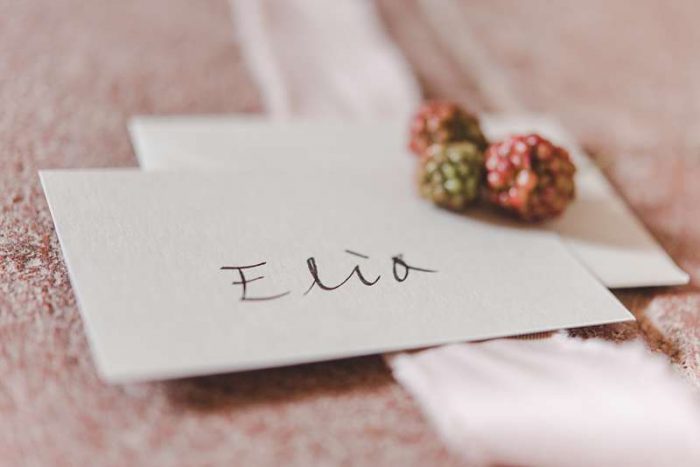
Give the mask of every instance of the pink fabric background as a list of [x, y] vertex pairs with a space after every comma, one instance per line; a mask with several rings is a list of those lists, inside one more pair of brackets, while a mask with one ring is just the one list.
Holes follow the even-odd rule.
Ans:
[[[200, 113], [260, 111], [259, 98], [232, 39], [228, 8], [224, 1], [24, 1], [0, 0], [0, 387], [0, 465], [94, 465], [325, 464], [456, 464], [378, 357], [164, 383], [106, 387], [96, 376], [36, 172], [39, 168], [135, 166], [124, 123], [130, 115], [142, 113]], [[653, 349], [664, 352], [692, 382], [700, 378], [700, 294], [697, 287], [700, 262], [700, 186], [693, 182], [700, 177], [700, 61], [696, 51], [700, 33], [693, 23], [700, 10], [695, 2], [639, 1], [632, 7], [625, 1], [561, 2], [529, 1], [430, 2], [380, 0], [384, 20], [432, 96], [458, 98], [476, 110], [527, 110], [555, 112], [581, 138], [654, 234], [692, 277], [692, 284], [683, 288], [628, 291], [619, 295], [641, 323], [580, 330], [575, 334], [621, 340], [641, 335]]]

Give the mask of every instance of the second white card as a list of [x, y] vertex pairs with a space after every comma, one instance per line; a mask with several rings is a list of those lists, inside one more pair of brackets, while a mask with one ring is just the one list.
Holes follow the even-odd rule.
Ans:
[[[415, 157], [405, 151], [406, 123], [391, 121], [355, 123], [332, 121], [275, 121], [247, 116], [183, 117], [143, 117], [135, 119], [131, 126], [132, 138], [142, 168], [149, 170], [178, 169], [211, 169], [232, 171], [254, 167], [288, 167], [303, 174], [340, 166], [382, 172], [390, 178], [399, 166], [415, 166]], [[609, 288], [673, 285], [686, 284], [690, 278], [673, 261], [653, 238], [610, 185], [600, 170], [589, 160], [573, 138], [555, 121], [541, 116], [500, 116], [485, 116], [482, 120], [485, 131], [490, 138], [497, 139], [513, 133], [537, 132], [568, 149], [578, 166], [576, 177], [577, 197], [562, 217], [542, 226], [559, 234], [572, 253]]]

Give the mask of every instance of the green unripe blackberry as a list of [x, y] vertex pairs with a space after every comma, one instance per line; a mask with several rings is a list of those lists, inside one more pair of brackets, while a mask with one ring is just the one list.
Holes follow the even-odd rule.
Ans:
[[420, 194], [427, 199], [440, 206], [457, 211], [463, 210], [478, 197], [483, 171], [483, 154], [479, 147], [469, 142], [462, 142], [449, 144], [436, 144], [429, 147], [420, 162], [418, 178], [418, 183]]

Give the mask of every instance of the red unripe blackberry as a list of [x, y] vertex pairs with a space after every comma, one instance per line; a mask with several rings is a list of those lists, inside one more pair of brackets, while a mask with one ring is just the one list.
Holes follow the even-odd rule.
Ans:
[[513, 136], [488, 147], [485, 153], [485, 164], [486, 176], [484, 193], [487, 199], [492, 203], [527, 221], [538, 221], [558, 216], [574, 198], [575, 194], [574, 176], [576, 169], [567, 151], [536, 134]]
[[482, 152], [488, 144], [481, 130], [478, 118], [467, 112], [455, 103], [444, 101], [429, 101], [422, 105], [413, 118], [410, 130], [410, 138], [409, 147], [412, 152], [419, 156], [423, 156], [428, 147], [434, 144], [446, 144], [458, 142], [469, 142], [475, 145]]

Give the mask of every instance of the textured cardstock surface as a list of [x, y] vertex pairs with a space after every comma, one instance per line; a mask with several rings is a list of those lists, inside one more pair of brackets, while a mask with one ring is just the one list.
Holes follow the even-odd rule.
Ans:
[[[261, 166], [285, 167], [303, 174], [335, 167], [363, 168], [368, 171], [383, 173], [390, 178], [398, 166], [416, 162], [405, 153], [406, 126], [403, 122], [359, 123], [314, 121], [273, 122], [256, 117], [144, 117], [135, 119], [131, 126], [132, 139], [142, 168], [149, 170], [168, 169], [205, 169], [246, 170]], [[540, 116], [507, 117], [489, 115], [483, 119], [485, 132], [493, 139], [512, 133], [536, 131], [569, 149], [579, 168], [576, 178], [578, 198], [561, 218], [547, 224], [542, 227], [559, 233], [572, 254], [610, 288], [674, 285], [686, 284], [689, 276], [677, 267], [615, 192], [599, 169], [587, 158], [576, 142], [556, 121]]]
[[159, 379], [276, 366], [454, 342], [629, 320], [633, 316], [572, 257], [556, 235], [503, 222], [485, 215], [460, 216], [436, 208], [415, 196], [409, 171], [399, 168], [390, 180], [384, 173], [346, 170], [303, 176], [297, 171], [261, 167], [239, 173], [106, 171], [50, 171], [40, 174], [100, 373], [109, 381]]

